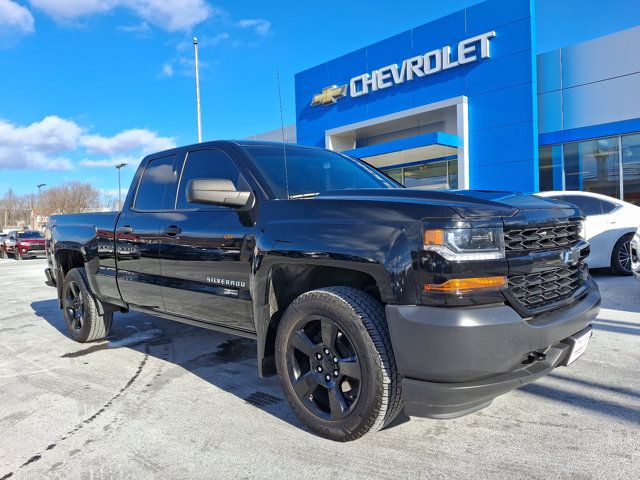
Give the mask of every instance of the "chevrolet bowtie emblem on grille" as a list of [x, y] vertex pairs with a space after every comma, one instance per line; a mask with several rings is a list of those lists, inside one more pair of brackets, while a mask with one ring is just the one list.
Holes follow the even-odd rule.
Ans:
[[347, 89], [347, 85], [339, 86], [333, 85], [322, 89], [322, 92], [314, 95], [310, 106], [322, 105], [326, 105], [335, 104], [339, 98], [346, 96]]
[[561, 252], [561, 258], [563, 263], [568, 266], [574, 266], [578, 264], [581, 256], [581, 252], [580, 248], [574, 247], [567, 251]]

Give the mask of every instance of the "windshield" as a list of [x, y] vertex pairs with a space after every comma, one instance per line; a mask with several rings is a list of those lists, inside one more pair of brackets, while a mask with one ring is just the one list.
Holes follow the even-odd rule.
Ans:
[[37, 239], [44, 238], [41, 232], [37, 231], [23, 231], [25, 232], [20, 232], [17, 234], [18, 238], [23, 239]]
[[286, 169], [285, 165], [285, 151], [282, 145], [244, 145], [243, 149], [247, 152], [278, 198], [287, 198], [287, 190], [289, 198], [300, 198], [317, 195], [327, 190], [361, 189], [378, 189], [403, 188], [398, 183], [361, 161], [339, 154], [325, 150], [291, 146], [286, 146]]

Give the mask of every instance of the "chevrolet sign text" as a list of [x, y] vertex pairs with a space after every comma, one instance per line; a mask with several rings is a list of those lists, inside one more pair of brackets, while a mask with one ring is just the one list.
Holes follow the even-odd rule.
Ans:
[[[494, 30], [486, 33], [469, 38], [458, 43], [457, 48], [457, 59], [452, 61], [452, 46], [446, 46], [440, 49], [430, 51], [425, 54], [406, 59], [400, 64], [392, 64], [352, 78], [349, 83], [348, 90], [349, 96], [356, 98], [377, 91], [440, 72], [471, 63], [490, 57], [490, 41], [496, 34]], [[313, 96], [312, 106], [336, 103], [337, 99], [347, 95], [347, 85], [339, 87], [334, 85], [323, 89], [322, 93]]]

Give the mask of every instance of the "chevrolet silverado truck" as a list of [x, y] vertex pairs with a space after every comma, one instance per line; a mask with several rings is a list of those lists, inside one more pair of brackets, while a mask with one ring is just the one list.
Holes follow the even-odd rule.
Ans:
[[259, 375], [278, 375], [286, 399], [303, 423], [318, 434], [340, 441], [352, 440], [388, 425], [403, 409], [410, 416], [448, 418], [467, 414], [489, 405], [494, 397], [535, 380], [558, 367], [570, 364], [585, 351], [600, 304], [599, 290], [587, 270], [588, 243], [583, 240], [582, 217], [576, 207], [558, 201], [515, 193], [480, 191], [424, 191], [407, 189], [363, 161], [323, 149], [276, 143], [218, 140], [146, 156], [139, 166], [121, 212], [52, 216], [47, 227], [48, 283], [55, 286], [70, 336], [81, 342], [100, 340], [109, 334], [114, 312], [139, 311], [202, 327], [256, 339]]

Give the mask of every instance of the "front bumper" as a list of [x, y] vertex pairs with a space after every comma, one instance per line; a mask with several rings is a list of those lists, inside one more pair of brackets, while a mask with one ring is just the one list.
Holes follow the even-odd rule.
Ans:
[[454, 308], [388, 305], [386, 311], [396, 362], [401, 376], [405, 409], [408, 415], [442, 418], [463, 415], [488, 405], [496, 396], [535, 380], [565, 362], [570, 351], [571, 337], [588, 328], [600, 310], [600, 294], [594, 280], [589, 278], [589, 285], [583, 297], [569, 306], [526, 320], [507, 305], [466, 308]]

